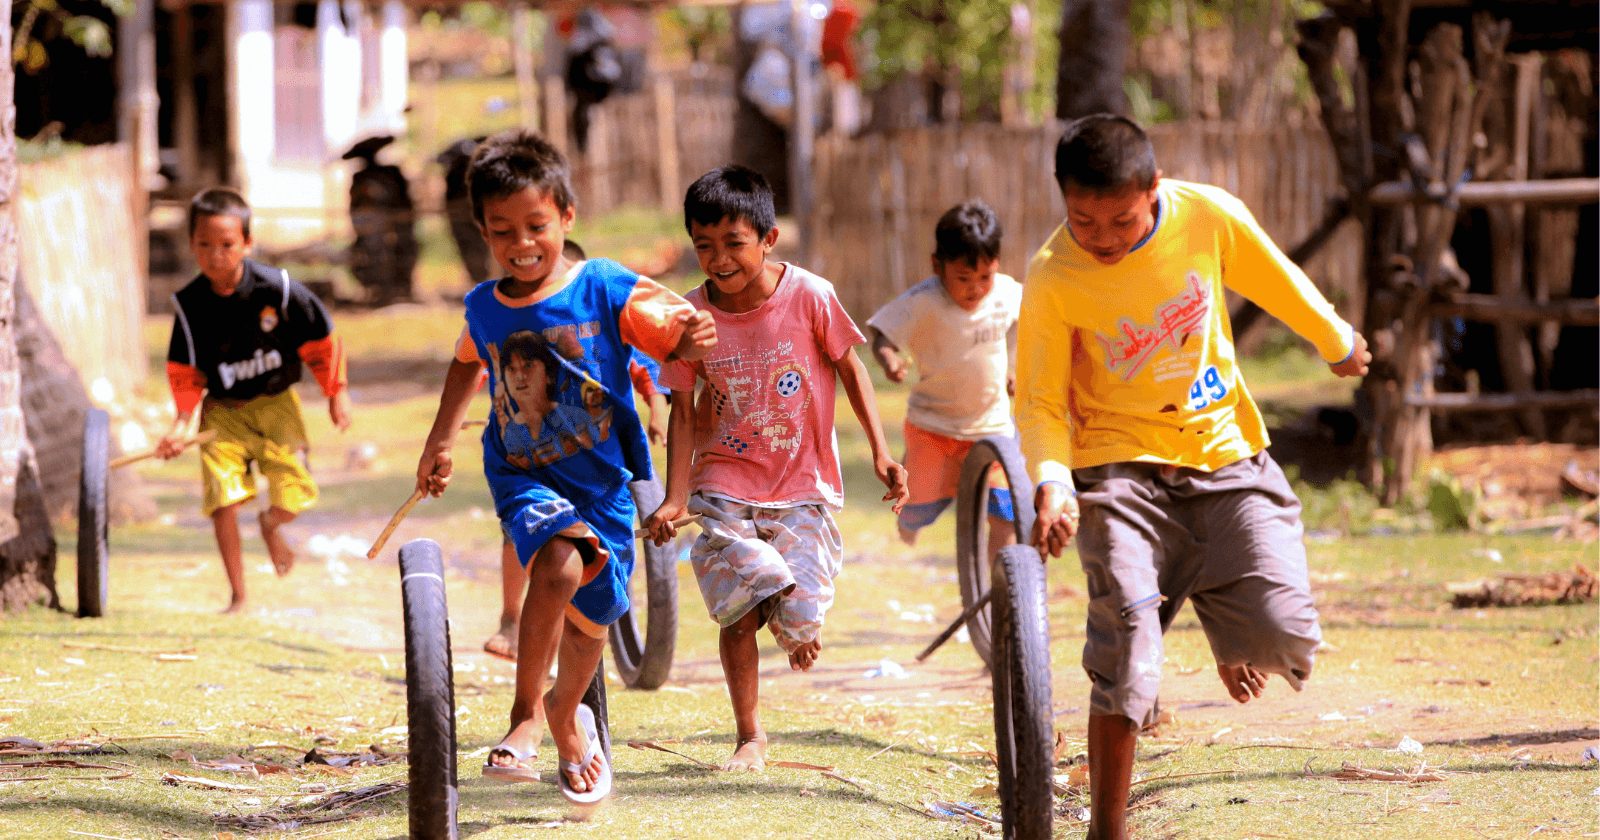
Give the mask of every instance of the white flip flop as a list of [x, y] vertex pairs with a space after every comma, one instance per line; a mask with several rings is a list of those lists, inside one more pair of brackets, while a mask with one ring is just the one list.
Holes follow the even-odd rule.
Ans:
[[[560, 771], [558, 775], [558, 785], [561, 793], [570, 802], [580, 805], [590, 805], [600, 801], [609, 795], [612, 785], [612, 772], [608, 761], [604, 755], [597, 729], [593, 711], [588, 705], [580, 704], [577, 711], [577, 720], [580, 730], [585, 734], [588, 744], [584, 757], [578, 762], [560, 761]], [[601, 761], [601, 773], [589, 791], [581, 792], [574, 790], [568, 776], [581, 776], [584, 770], [598, 755]]]
[[[502, 742], [491, 749], [482, 769], [482, 776], [490, 780], [509, 783], [536, 783], [542, 780], [541, 772], [529, 762], [537, 756], [536, 750], [527, 750], [519, 749], [507, 742]], [[502, 752], [510, 755], [518, 762], [510, 767], [493, 764], [492, 760], [496, 752]]]

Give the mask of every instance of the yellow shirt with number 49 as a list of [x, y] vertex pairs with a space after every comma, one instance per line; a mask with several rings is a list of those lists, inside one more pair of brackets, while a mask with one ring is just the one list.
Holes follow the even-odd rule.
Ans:
[[1262, 307], [1316, 347], [1323, 359], [1335, 364], [1353, 351], [1353, 331], [1301, 270], [1272, 242], [1240, 200], [1217, 187], [1164, 179], [1157, 186], [1156, 226], [1143, 242], [1114, 265], [1102, 265], [1076, 242], [1064, 222], [1033, 258], [1025, 281], [1018, 331], [1015, 407], [1022, 449], [1036, 480], [1070, 481], [1070, 469], [1127, 461], [1176, 465], [1212, 471], [1252, 455], [1269, 445], [1265, 426], [1238, 370], [1224, 290], [1235, 291]]

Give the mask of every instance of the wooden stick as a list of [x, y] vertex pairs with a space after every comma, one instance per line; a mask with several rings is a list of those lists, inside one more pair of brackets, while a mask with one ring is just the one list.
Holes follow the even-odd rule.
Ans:
[[[121, 456], [109, 462], [109, 467], [114, 469], [151, 458], [157, 456], [157, 450], [153, 448], [140, 453]], [[180, 452], [196, 445], [202, 445], [215, 439], [217, 433], [214, 429], [201, 432], [181, 443]]]
[[919, 663], [926, 659], [952, 636], [966, 623], [981, 610], [987, 607], [992, 599], [992, 590], [987, 590], [973, 604], [968, 607], [937, 637], [920, 653], [913, 660]]
[[410, 511], [425, 496], [425, 491], [419, 488], [415, 490], [408, 499], [396, 512], [370, 548], [367, 554], [368, 560], [375, 559], [400, 523]]
[[[676, 528], [679, 529], [700, 523], [702, 516], [698, 514], [694, 514], [674, 520], [671, 524]], [[636, 539], [648, 537], [651, 532], [646, 528], [640, 528], [635, 530], [634, 535]]]

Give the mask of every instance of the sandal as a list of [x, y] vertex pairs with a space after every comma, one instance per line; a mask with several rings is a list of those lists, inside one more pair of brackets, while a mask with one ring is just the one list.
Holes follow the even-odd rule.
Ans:
[[[489, 780], [511, 783], [535, 783], [541, 781], [541, 773], [532, 763], [537, 757], [537, 749], [524, 750], [517, 748], [505, 740], [490, 750], [482, 770], [482, 776]], [[511, 755], [517, 762], [513, 765], [499, 765], [492, 763], [496, 752]]]
[[[577, 720], [580, 730], [585, 734], [588, 746], [582, 759], [576, 762], [560, 761], [560, 771], [558, 775], [558, 785], [563, 796], [570, 802], [581, 805], [590, 805], [600, 801], [609, 795], [612, 785], [612, 774], [609, 762], [604, 755], [598, 734], [593, 711], [589, 706], [580, 704], [577, 711]], [[601, 774], [588, 791], [578, 792], [571, 786], [570, 777], [581, 776], [585, 768], [598, 757], [601, 762]]]

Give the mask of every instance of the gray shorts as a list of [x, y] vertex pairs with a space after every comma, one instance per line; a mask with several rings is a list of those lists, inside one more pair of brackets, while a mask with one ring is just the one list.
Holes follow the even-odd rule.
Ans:
[[1152, 464], [1116, 463], [1074, 471], [1083, 518], [1076, 541], [1090, 596], [1083, 664], [1092, 682], [1091, 713], [1122, 716], [1150, 724], [1158, 691], [1164, 654], [1162, 636], [1186, 599], [1191, 599], [1218, 664], [1248, 664], [1263, 672], [1280, 674], [1298, 691], [1309, 676], [1321, 633], [1309, 586], [1299, 503], [1280, 468], [1265, 451], [1211, 473]]

